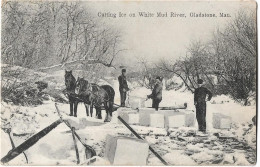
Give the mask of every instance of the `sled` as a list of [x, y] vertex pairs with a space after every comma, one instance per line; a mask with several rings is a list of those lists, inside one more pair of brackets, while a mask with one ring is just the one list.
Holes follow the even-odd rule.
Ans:
[[7, 155], [2, 158], [1, 161], [3, 163], [7, 163], [16, 157], [20, 154], [24, 152], [24, 151], [28, 149], [36, 143], [42, 138], [45, 136], [51, 131], [59, 125], [59, 124], [63, 122], [59, 119], [53, 123], [39, 132], [34, 135], [24, 142], [10, 151], [9, 151]]
[[[186, 109], [187, 107], [187, 103], [184, 103], [183, 106], [175, 106], [163, 107], [159, 107], [159, 110], [173, 110], [182, 109]], [[149, 107], [147, 108], [151, 108], [153, 107]]]

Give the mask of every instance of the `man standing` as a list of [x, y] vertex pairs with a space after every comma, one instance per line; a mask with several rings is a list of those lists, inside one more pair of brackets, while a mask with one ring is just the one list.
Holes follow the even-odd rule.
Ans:
[[[198, 79], [198, 86], [199, 86], [196, 90], [195, 88], [194, 97], [194, 104], [196, 107], [196, 116], [199, 128], [199, 131], [204, 132], [206, 132], [206, 100], [210, 101], [212, 97], [212, 93], [206, 88], [201, 85], [203, 85], [203, 81], [202, 79]], [[206, 99], [206, 97], [208, 94], [208, 98]]]
[[121, 101], [121, 107], [125, 107], [126, 93], [128, 91], [129, 91], [128, 85], [126, 79], [126, 69], [122, 69], [122, 76], [121, 74], [118, 78], [119, 84], [120, 97]]
[[147, 98], [151, 98], [153, 100], [152, 104], [152, 108], [153, 108], [157, 109], [155, 110], [158, 111], [159, 105], [160, 101], [161, 103], [162, 97], [162, 88], [163, 90], [162, 79], [160, 77], [156, 77], [156, 83], [152, 91], [152, 94], [148, 95]]

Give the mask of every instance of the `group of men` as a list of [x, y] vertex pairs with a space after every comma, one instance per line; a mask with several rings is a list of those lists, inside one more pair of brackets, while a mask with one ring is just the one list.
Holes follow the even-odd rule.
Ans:
[[[194, 104], [196, 108], [196, 117], [198, 124], [199, 131], [204, 132], [206, 132], [206, 102], [211, 100], [212, 96], [212, 94], [207, 88], [203, 87], [203, 81], [202, 79], [198, 79], [198, 88], [195, 89], [194, 96]], [[156, 82], [151, 94], [146, 97], [152, 99], [152, 107], [156, 109], [156, 111], [158, 111], [160, 102], [162, 101], [162, 92], [163, 88], [162, 79], [160, 76], [156, 77]], [[125, 107], [125, 104], [127, 93], [129, 89], [126, 78], [126, 69], [122, 69], [122, 75], [118, 76], [121, 105], [123, 107]]]
[[[152, 92], [152, 94], [148, 95], [147, 98], [151, 98], [153, 101], [151, 106], [157, 110], [159, 109], [159, 103], [161, 102], [162, 98], [162, 88], [163, 90], [162, 78], [160, 77], [156, 77], [156, 82]], [[126, 70], [124, 69], [122, 69], [122, 76], [121, 74], [118, 78], [119, 84], [120, 97], [121, 103], [121, 107], [125, 107], [125, 104], [127, 93], [129, 90], [129, 89], [126, 78]]]

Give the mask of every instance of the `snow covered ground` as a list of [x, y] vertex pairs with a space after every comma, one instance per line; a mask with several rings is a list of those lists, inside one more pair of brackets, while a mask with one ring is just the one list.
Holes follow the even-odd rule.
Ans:
[[[216, 164], [239, 165], [250, 165], [250, 163], [255, 163], [256, 135], [256, 130], [255, 126], [249, 127], [252, 122], [252, 118], [256, 113], [256, 106], [242, 106], [226, 96], [214, 97], [207, 105], [207, 127], [209, 135], [207, 138], [193, 136], [191, 132], [196, 132], [197, 126], [197, 122], [195, 127], [174, 129], [154, 128], [134, 125], [133, 128], [167, 161], [173, 165], [209, 165]], [[12, 128], [12, 137], [16, 146], [20, 144], [31, 136], [49, 125], [59, 119], [55, 106], [53, 101], [49, 100], [42, 105], [34, 107], [29, 107], [15, 106], [2, 102], [1, 107], [1, 126]], [[77, 118], [69, 117], [69, 104], [65, 104], [59, 103], [58, 106], [61, 111], [64, 118], [69, 120], [72, 125], [76, 127], [76, 131], [85, 143], [93, 147], [97, 153], [96, 160], [92, 165], [109, 165], [109, 163], [104, 157], [105, 140], [107, 135], [121, 135], [134, 137], [128, 129], [121, 124], [118, 124], [117, 116], [117, 112], [113, 112], [113, 118], [110, 123], [106, 123], [93, 117], [86, 117], [85, 108], [83, 104], [79, 104]], [[64, 123], [62, 123], [25, 152], [29, 161], [29, 165], [76, 165], [76, 156], [71, 131]], [[193, 94], [186, 92], [170, 90], [172, 91], [163, 91], [163, 99], [160, 106], [172, 106], [187, 103], [189, 110], [195, 110], [193, 103]], [[232, 117], [232, 129], [226, 130], [213, 129], [212, 122], [213, 113], [220, 113]], [[7, 133], [1, 130], [1, 157], [5, 156], [12, 147]], [[147, 95], [152, 91], [141, 87], [134, 89], [129, 93], [130, 97], [141, 97], [145, 99]], [[85, 149], [79, 141], [77, 144], [79, 148], [80, 156], [80, 164], [86, 165], [88, 161], [85, 156]], [[10, 165], [24, 165], [26, 162], [23, 154], [20, 155], [8, 163]], [[115, 80], [108, 83], [115, 88], [116, 95], [115, 98], [115, 103], [120, 104], [120, 97], [118, 87], [118, 82]], [[148, 161], [148, 165], [163, 165], [150, 151]], [[227, 138], [217, 138], [214, 133], [220, 134]], [[105, 111], [102, 111], [102, 117], [105, 118]], [[212, 104], [213, 100], [215, 104]]]

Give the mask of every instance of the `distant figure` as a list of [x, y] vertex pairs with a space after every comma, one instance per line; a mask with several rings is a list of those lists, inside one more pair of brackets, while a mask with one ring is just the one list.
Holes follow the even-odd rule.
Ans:
[[121, 74], [118, 78], [119, 84], [120, 97], [121, 103], [121, 107], [125, 107], [126, 94], [129, 90], [126, 78], [126, 69], [122, 69], [122, 76]]
[[147, 98], [151, 98], [153, 100], [152, 104], [152, 108], [153, 108], [157, 109], [155, 110], [158, 111], [159, 105], [160, 101], [161, 103], [162, 97], [162, 91], [163, 87], [162, 82], [162, 78], [158, 77], [156, 77], [156, 83], [152, 91], [152, 94], [148, 95]]
[[[196, 90], [195, 88], [194, 97], [194, 104], [196, 107], [196, 116], [199, 128], [199, 131], [204, 132], [206, 132], [206, 100], [210, 101], [212, 97], [212, 94], [207, 88], [203, 87], [203, 80], [201, 79], [198, 80], [198, 86], [199, 86]], [[208, 98], [206, 99], [206, 97], [208, 94]]]

